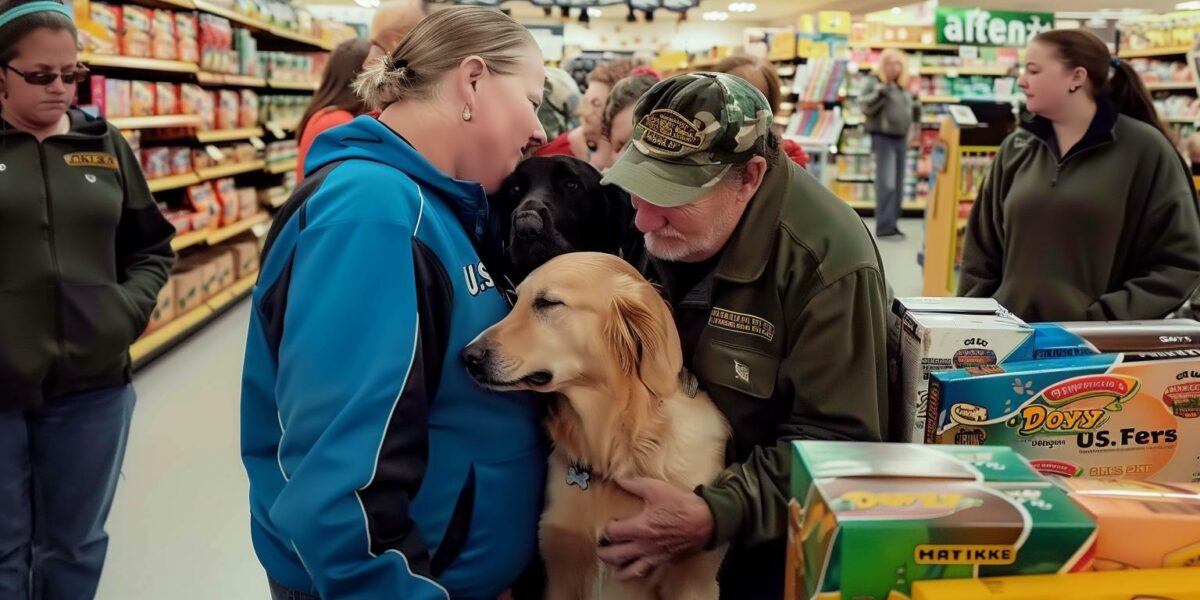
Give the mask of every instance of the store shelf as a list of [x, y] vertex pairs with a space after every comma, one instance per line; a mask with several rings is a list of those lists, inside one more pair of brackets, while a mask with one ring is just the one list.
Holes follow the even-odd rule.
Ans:
[[152, 179], [147, 181], [150, 191], [154, 193], [185, 187], [199, 183], [199, 177], [194, 173], [187, 173], [181, 175]]
[[242, 75], [222, 74], [201, 71], [197, 73], [197, 79], [199, 83], [209, 85], [224, 85], [244, 87], [257, 87], [262, 88], [267, 86], [267, 78]]
[[80, 62], [95, 68], [127, 69], [131, 70], [150, 71], [164, 73], [198, 73], [198, 64], [188, 62], [101, 54], [81, 53], [79, 57]]
[[973, 203], [976, 199], [976, 195], [959, 195], [957, 199], [958, 203]]
[[196, 139], [202, 143], [209, 143], [248, 139], [252, 137], [260, 137], [264, 135], [263, 129], [258, 127], [222, 130], [202, 131], [196, 133]]
[[1124, 58], [1137, 58], [1184, 55], [1188, 53], [1191, 49], [1190, 45], [1186, 46], [1175, 46], [1146, 49], [1148, 50], [1130, 51], [1122, 50], [1118, 52], [1119, 57]]
[[839, 148], [838, 154], [844, 156], [865, 156], [873, 154], [870, 150], [840, 150]]
[[1200, 121], [1200, 116], [1168, 116], [1163, 118], [1164, 120], [1171, 123], [1175, 123], [1192, 124]]
[[185, 10], [195, 10], [195, 4], [190, 0], [135, 0], [135, 4], [152, 8], [180, 9]]
[[232, 238], [251, 229], [256, 225], [270, 220], [270, 215], [266, 213], [258, 213], [250, 217], [239, 221], [228, 226], [210, 231], [206, 240], [209, 245], [214, 245]]
[[869, 175], [840, 175], [835, 179], [839, 182], [848, 183], [869, 183], [874, 182], [874, 177]]
[[[852, 208], [856, 210], [875, 210], [875, 203], [866, 201], [853, 201], [847, 200], [846, 203]], [[906, 202], [901, 205], [902, 211], [924, 211], [926, 208], [926, 202]]]
[[1002, 97], [998, 96], [982, 97], [939, 96], [935, 95], [924, 95], [920, 96], [920, 103], [931, 104], [948, 104], [971, 103], [1010, 103], [1019, 96], [1012, 96]]
[[208, 236], [208, 230], [202, 230], [200, 231], [194, 231], [176, 235], [171, 244], [172, 250], [179, 251], [196, 245], [205, 243]]
[[199, 127], [202, 119], [197, 115], [171, 115], [169, 116], [135, 117], [120, 117], [108, 119], [108, 122], [119, 129], [147, 129], [181, 127]]
[[318, 82], [295, 82], [273, 79], [268, 79], [267, 83], [270, 88], [286, 90], [311, 91], [315, 91], [318, 86]]
[[285, 193], [283, 193], [270, 197], [267, 203], [268, 206], [274, 209], [277, 209], [281, 207], [286, 203], [290, 196]]
[[919, 74], [924, 75], [946, 75], [969, 76], [977, 75], [980, 76], [1005, 76], [1010, 73], [1010, 69], [1006, 67], [927, 67], [919, 67]]
[[241, 13], [212, 4], [203, 0], [195, 0], [195, 6], [199, 10], [228, 19], [247, 28], [279, 38], [304, 44], [322, 50], [333, 50], [333, 45], [319, 39], [280, 28], [269, 23]]
[[898, 49], [916, 51], [959, 51], [960, 45], [940, 44], [928, 44], [913, 42], [879, 41], [853, 41], [848, 45], [852, 48], [867, 49], [889, 49], [893, 48]]
[[134, 369], [139, 369], [155, 358], [184, 340], [210, 323], [240, 300], [250, 295], [258, 277], [257, 272], [236, 282], [210, 299], [146, 335], [134, 343], [130, 349]]
[[269, 121], [264, 124], [264, 128], [269, 131], [277, 129], [285, 132], [298, 130], [299, 124], [299, 120], [292, 120], [288, 121]]
[[1196, 83], [1188, 81], [1190, 82], [1151, 82], [1145, 83], [1147, 89], [1151, 91], [1165, 91], [1169, 90], [1196, 91]]
[[919, 97], [921, 103], [932, 104], [955, 104], [961, 100], [955, 96], [943, 96], [923, 95]]
[[276, 174], [281, 174], [295, 171], [298, 164], [298, 160], [294, 158], [289, 160], [269, 164], [266, 169], [269, 173]]
[[259, 160], [246, 163], [234, 164], [224, 166], [204, 168], [197, 171], [199, 178], [204, 181], [237, 175], [255, 171], [260, 171], [264, 169], [265, 165], [264, 161]]

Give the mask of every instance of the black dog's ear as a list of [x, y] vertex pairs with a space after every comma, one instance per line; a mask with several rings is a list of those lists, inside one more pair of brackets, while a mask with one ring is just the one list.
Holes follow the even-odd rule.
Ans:
[[630, 195], [617, 185], [609, 184], [601, 186], [606, 206], [606, 231], [611, 237], [610, 253], [619, 254], [628, 244], [631, 238], [639, 237], [634, 224], [635, 212], [632, 206]]

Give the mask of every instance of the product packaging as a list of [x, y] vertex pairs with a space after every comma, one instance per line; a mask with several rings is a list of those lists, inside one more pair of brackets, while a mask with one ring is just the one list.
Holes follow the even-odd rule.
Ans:
[[204, 280], [204, 271], [201, 264], [195, 261], [182, 261], [172, 274], [172, 278], [175, 282], [175, 315], [179, 316], [199, 306], [205, 299], [201, 290]]
[[194, 231], [201, 231], [215, 226], [216, 222], [217, 222], [212, 213], [208, 211], [200, 212], [196, 211], [191, 213], [191, 229]]
[[251, 90], [242, 90], [240, 93], [240, 101], [239, 126], [243, 128], [248, 128], [256, 126], [259, 112], [259, 101], [258, 94]]
[[895, 417], [902, 423], [908, 424], [909, 441], [919, 442], [925, 439], [929, 376], [931, 372], [968, 367], [979, 367], [1002, 363], [1008, 360], [1022, 360], [1031, 356], [1033, 344], [1033, 329], [1016, 317], [1008, 314], [954, 314], [908, 311], [902, 318], [898, 384], [900, 405], [906, 412]]
[[141, 164], [144, 175], [147, 179], [156, 179], [171, 176], [171, 149], [164, 147], [155, 147], [141, 149]]
[[122, 7], [100, 2], [91, 2], [88, 13], [90, 17], [89, 21], [80, 25], [80, 33], [84, 40], [84, 47], [92, 52], [99, 54], [121, 54], [121, 39], [119, 34], [123, 26]]
[[168, 10], [158, 9], [153, 11], [152, 48], [152, 56], [157, 59], [174, 60], [178, 59], [178, 47], [177, 43], [174, 13]]
[[193, 171], [191, 149], [187, 147], [172, 147], [170, 153], [171, 175], [182, 175]]
[[152, 43], [151, 29], [152, 25], [151, 9], [141, 7], [133, 5], [124, 5], [122, 9], [123, 25], [122, 36], [122, 54], [134, 57], [151, 57]]
[[179, 60], [198, 64], [200, 60], [197, 19], [194, 13], [177, 12], [174, 16], [177, 40], [177, 51]]
[[1169, 354], [1187, 354], [1187, 358], [1153, 359], [1151, 354], [1106, 354], [1012, 363], [933, 374], [930, 384], [929, 407], [931, 418], [926, 442], [953, 444], [995, 444], [1009, 446], [1025, 456], [1039, 471], [1067, 476], [1102, 477], [1170, 482], [1200, 482], [1200, 356], [1200, 350], [1176, 350]]
[[225, 247], [221, 247], [212, 260], [214, 264], [216, 273], [213, 293], [214, 295], [229, 288], [235, 282], [236, 268], [236, 256], [232, 251]]
[[191, 216], [193, 212], [189, 210], [167, 210], [162, 213], [164, 217], [175, 229], [177, 235], [187, 232], [191, 230]]
[[90, 75], [88, 83], [89, 87], [89, 104], [95, 106], [100, 117], [109, 117], [108, 110], [106, 98], [107, 94], [107, 77], [100, 75]]
[[159, 115], [173, 115], [180, 114], [179, 98], [180, 90], [178, 84], [162, 82], [158, 82], [154, 84], [155, 86], [156, 95], [155, 112]]
[[1200, 586], [1196, 582], [1197, 574], [1195, 569], [1153, 569], [1065, 574], [917, 582], [913, 587], [913, 600], [1167, 600], [1200, 600]]
[[191, 161], [194, 169], [198, 170], [214, 166], [211, 156], [204, 149], [191, 149]]
[[[1092, 516], [1099, 526], [1094, 567], [1098, 570], [1109, 570], [1184, 567], [1200, 567], [1200, 484], [1158, 484], [1140, 481], [1103, 479], [1055, 478], [1056, 482], [1067, 490], [1073, 500]], [[1197, 590], [1200, 590], [1200, 571], [1196, 571]]]
[[238, 212], [240, 218], [245, 219], [257, 213], [258, 209], [256, 189], [252, 188], [241, 188], [237, 190], [238, 204], [239, 205]]
[[108, 78], [104, 81], [105, 87], [104, 100], [107, 118], [131, 117], [131, 86], [129, 81]]
[[145, 81], [130, 81], [131, 97], [131, 116], [138, 117], [151, 116], [155, 115], [156, 89], [154, 83]]
[[149, 319], [147, 327], [145, 331], [147, 333], [160, 327], [173, 319], [175, 315], [175, 278], [171, 277], [159, 292], [156, 304]]
[[794, 498], [790, 504], [786, 599], [841, 598], [889, 600], [907, 597], [913, 581], [1066, 572], [1087, 569], [1095, 536], [1095, 523], [1060, 490], [1036, 474], [1026, 463], [1004, 447], [983, 447], [967, 454], [947, 453], [917, 445], [840, 442], [794, 442], [793, 493], [810, 481], [802, 502]]
[[257, 241], [252, 240], [234, 243], [232, 247], [235, 256], [237, 276], [238, 280], [247, 278], [257, 272], [259, 268], [259, 253]]
[[216, 191], [215, 195], [221, 227], [228, 226], [239, 220], [239, 199], [236, 191], [234, 178], [223, 178], [216, 181], [214, 186]]
[[1200, 349], [1200, 322], [1189, 319], [1170, 319], [1162, 320], [1137, 321], [1033, 323], [1036, 340], [1032, 358], [1036, 360], [1104, 353], [1139, 353], [1151, 358], [1168, 358], [1175, 355], [1175, 351]]
[[217, 286], [219, 267], [216, 257], [210, 251], [200, 256], [201, 264], [202, 278], [200, 288], [200, 293], [204, 301], [211, 299], [220, 291]]
[[[187, 187], [187, 200], [192, 209], [197, 213], [206, 214], [211, 218], [218, 215], [217, 208], [217, 201], [214, 194], [213, 188], [210, 181]], [[194, 229], [201, 229], [201, 227], [194, 227]]]
[[218, 103], [216, 119], [216, 125], [217, 129], [236, 129], [239, 125], [239, 119], [241, 104], [241, 98], [237, 90], [221, 90], [218, 94]]

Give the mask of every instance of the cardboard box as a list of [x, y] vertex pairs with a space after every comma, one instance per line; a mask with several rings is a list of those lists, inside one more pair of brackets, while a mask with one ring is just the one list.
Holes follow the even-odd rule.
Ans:
[[[1110, 570], [1185, 567], [1200, 567], [1200, 484], [1158, 484], [1138, 481], [1075, 479], [1057, 478], [1057, 482], [1068, 491], [1072, 499], [1092, 516], [1099, 528], [1093, 567], [1098, 570]], [[1200, 591], [1200, 570], [1194, 572], [1196, 587]]]
[[202, 257], [200, 267], [202, 278], [200, 285], [200, 294], [203, 300], [206, 301], [215, 296], [220, 290], [218, 286], [218, 276], [220, 268], [217, 261], [212, 254], [207, 254]]
[[1172, 351], [1200, 349], [1200, 322], [1189, 319], [1170, 319], [1166, 320], [1136, 321], [1039, 323], [1031, 325], [1035, 331], [1035, 346], [1032, 358], [1037, 360], [1103, 353], [1130, 353], [1149, 354], [1148, 358], [1169, 358]]
[[215, 253], [211, 261], [215, 267], [215, 273], [214, 290], [211, 294], [215, 295], [229, 288], [236, 281], [236, 260], [234, 252], [223, 249]]
[[232, 245], [232, 250], [235, 257], [236, 269], [236, 278], [240, 280], [250, 276], [258, 271], [260, 258], [258, 245], [257, 241], [252, 241], [239, 242]]
[[236, 190], [239, 206], [238, 213], [243, 220], [257, 213], [259, 209], [257, 201], [257, 190], [254, 188], [240, 188]]
[[175, 298], [175, 277], [170, 277], [159, 293], [156, 304], [151, 314], [146, 331], [149, 332], [155, 330], [169, 322], [174, 318], [176, 313]]
[[917, 582], [913, 587], [913, 600], [1167, 600], [1200, 600], [1200, 586], [1197, 582], [1198, 573], [1193, 569], [1153, 569], [1015, 577], [989, 578]]
[[175, 307], [177, 317], [190, 310], [194, 309], [204, 302], [203, 287], [205, 274], [201, 264], [193, 261], [189, 263], [182, 263], [171, 276], [174, 281]]
[[933, 374], [930, 385], [928, 443], [1008, 445], [1025, 456], [1041, 472], [1072, 476], [1131, 479], [1165, 482], [1200, 482], [1200, 350], [1178, 350], [1170, 354], [1187, 354], [1188, 358], [1154, 359], [1152, 355], [1108, 354], [1023, 362]]
[[900, 398], [892, 403], [902, 411], [896, 417], [911, 437], [899, 441], [923, 441], [926, 437], [928, 389], [930, 372], [999, 364], [1009, 360], [1022, 360], [1033, 356], [1033, 329], [1016, 317], [1009, 315], [959, 315], [909, 311], [903, 316], [900, 349], [899, 374], [898, 386]]
[[838, 598], [890, 600], [907, 597], [912, 583], [919, 580], [1066, 572], [1088, 568], [1096, 524], [1059, 489], [1049, 483], [1007, 447], [980, 447], [968, 452], [911, 444], [794, 441], [785, 589], [787, 599]]

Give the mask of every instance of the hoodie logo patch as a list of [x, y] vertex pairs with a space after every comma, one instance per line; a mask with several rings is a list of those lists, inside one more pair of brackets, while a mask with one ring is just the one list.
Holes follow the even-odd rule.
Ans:
[[742, 333], [759, 337], [772, 342], [775, 334], [775, 327], [773, 323], [761, 317], [729, 310], [714, 306], [710, 313], [709, 325], [715, 327], [738, 333]]
[[112, 170], [119, 170], [119, 164], [116, 157], [107, 153], [85, 152], [68, 154], [63, 157], [67, 165], [73, 167], [83, 167], [104, 168]]
[[7, 165], [2, 163], [0, 163], [0, 172], [3, 172], [7, 170]]
[[92, 174], [88, 173], [89, 174], [85, 174], [85, 180], [86, 180], [90, 183], [95, 183], [97, 180], [96, 176]]

